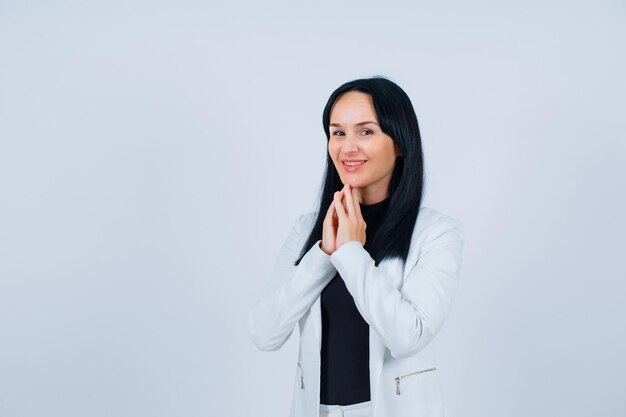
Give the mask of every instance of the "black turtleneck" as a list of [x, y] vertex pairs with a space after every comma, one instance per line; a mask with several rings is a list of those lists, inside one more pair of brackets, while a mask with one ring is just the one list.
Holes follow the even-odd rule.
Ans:
[[[332, 405], [348, 405], [370, 400], [369, 349], [369, 326], [360, 314], [341, 276], [337, 273], [321, 293], [321, 308], [322, 330], [321, 359], [320, 403]], [[360, 205], [361, 212], [367, 227], [364, 249], [369, 250], [369, 244], [377, 232], [387, 211], [389, 196], [380, 202], [368, 205]]]

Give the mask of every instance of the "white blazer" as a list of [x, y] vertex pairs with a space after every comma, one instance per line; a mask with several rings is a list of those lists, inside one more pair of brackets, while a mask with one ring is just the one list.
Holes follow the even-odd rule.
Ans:
[[413, 233], [406, 263], [397, 258], [382, 260], [378, 266], [358, 240], [347, 241], [330, 256], [321, 250], [319, 241], [305, 255], [298, 266], [293, 265], [313, 227], [317, 212], [301, 214], [280, 250], [273, 269], [249, 315], [249, 329], [251, 340], [260, 350], [271, 351], [280, 349], [288, 339], [298, 322], [300, 337], [298, 361], [295, 369], [290, 417], [318, 417], [320, 400], [321, 292], [338, 271], [354, 299], [358, 311], [369, 325], [370, 385], [373, 417], [446, 417], [431, 342], [441, 328], [450, 310], [458, 286], [464, 241], [464, 228], [461, 222], [434, 209], [421, 206]]

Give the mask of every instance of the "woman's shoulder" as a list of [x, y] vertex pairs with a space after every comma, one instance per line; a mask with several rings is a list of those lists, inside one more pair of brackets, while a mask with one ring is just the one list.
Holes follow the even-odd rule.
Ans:
[[464, 227], [462, 222], [457, 218], [434, 208], [426, 206], [421, 206], [419, 212], [414, 231], [414, 235], [429, 234], [438, 229], [442, 233], [454, 229], [460, 234], [463, 239], [464, 235]]
[[420, 206], [417, 222], [422, 221], [431, 224], [435, 224], [444, 221], [452, 223], [457, 223], [462, 224], [459, 219], [441, 211], [427, 206]]
[[301, 231], [304, 230], [310, 231], [312, 229], [315, 222], [317, 218], [318, 212], [314, 211], [308, 211], [310, 212], [305, 212], [298, 215], [295, 220], [295, 228]]
[[306, 212], [299, 214], [296, 221], [299, 223], [305, 223], [307, 224], [312, 223], [317, 219], [318, 213], [317, 211], [308, 211], [310, 212]]

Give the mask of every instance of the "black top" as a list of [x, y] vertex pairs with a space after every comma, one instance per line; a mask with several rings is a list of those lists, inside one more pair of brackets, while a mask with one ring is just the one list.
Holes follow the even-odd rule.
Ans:
[[[348, 405], [370, 400], [369, 349], [369, 326], [358, 311], [352, 296], [347, 289], [341, 277], [338, 272], [321, 293], [321, 315], [322, 325], [320, 403], [332, 405]], [[363, 247], [368, 250], [370, 243], [378, 230], [387, 211], [389, 201], [389, 196], [383, 201], [369, 205], [360, 205], [361, 212], [366, 224], [366, 242]]]

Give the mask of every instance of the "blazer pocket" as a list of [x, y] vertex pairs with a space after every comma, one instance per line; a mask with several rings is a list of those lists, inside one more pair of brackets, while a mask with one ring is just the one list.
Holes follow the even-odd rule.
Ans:
[[399, 376], [395, 377], [396, 389], [396, 395], [401, 395], [401, 381], [406, 378], [409, 378], [414, 377], [419, 374], [436, 370], [436, 367], [430, 367], [432, 368], [428, 368], [409, 372]]
[[298, 362], [297, 364], [300, 369], [300, 388], [303, 389], [304, 389], [304, 378], [303, 369], [300, 363]]

